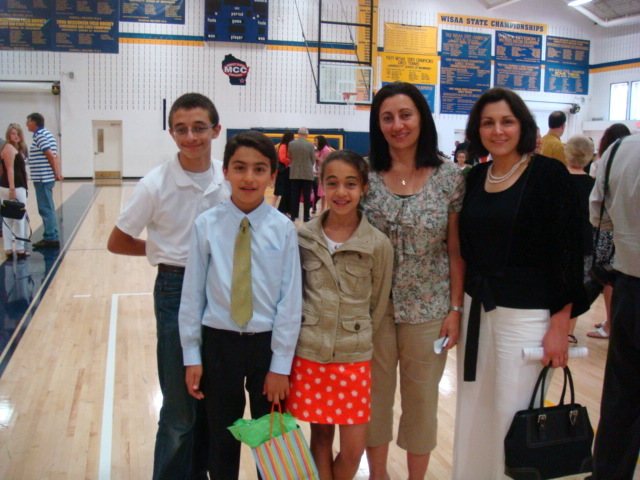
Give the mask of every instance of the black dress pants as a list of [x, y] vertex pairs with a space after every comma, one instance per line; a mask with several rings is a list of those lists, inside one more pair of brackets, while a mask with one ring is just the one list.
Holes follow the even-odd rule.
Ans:
[[611, 309], [611, 328], [601, 404], [601, 414], [594, 447], [594, 478], [600, 480], [632, 480], [636, 469], [640, 450], [640, 278], [619, 273], [614, 285]]
[[235, 332], [203, 327], [203, 390], [209, 428], [209, 450], [208, 467], [210, 479], [219, 480], [237, 480], [239, 475], [241, 445], [232, 435], [227, 428], [244, 415], [245, 406], [245, 382], [249, 398], [252, 418], [257, 418], [270, 413], [271, 404], [263, 393], [265, 378], [269, 370], [272, 355], [271, 346], [271, 332], [241, 335]]
[[313, 184], [313, 180], [303, 180], [296, 179], [290, 180], [291, 186], [291, 196], [290, 200], [291, 212], [291, 220], [296, 220], [299, 212], [299, 205], [300, 193], [302, 190], [303, 198], [303, 220], [306, 222], [310, 220], [311, 198], [311, 192]]

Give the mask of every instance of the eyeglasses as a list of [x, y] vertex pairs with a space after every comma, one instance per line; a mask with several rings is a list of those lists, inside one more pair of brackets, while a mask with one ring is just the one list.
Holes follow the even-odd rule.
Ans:
[[194, 136], [198, 136], [203, 135], [211, 128], [215, 128], [218, 124], [212, 124], [207, 126], [198, 125], [191, 127], [182, 126], [172, 129], [176, 136], [182, 137], [187, 135], [190, 131]]

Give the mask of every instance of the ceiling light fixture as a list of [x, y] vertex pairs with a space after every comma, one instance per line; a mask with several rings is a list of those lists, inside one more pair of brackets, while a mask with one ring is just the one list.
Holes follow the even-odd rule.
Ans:
[[589, 3], [593, 0], [573, 0], [567, 4], [569, 5], [567, 6], [574, 7], [579, 6], [588, 3]]

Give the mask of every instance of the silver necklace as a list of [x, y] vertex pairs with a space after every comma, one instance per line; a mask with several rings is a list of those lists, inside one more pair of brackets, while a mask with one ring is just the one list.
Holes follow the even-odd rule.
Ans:
[[494, 163], [491, 164], [488, 171], [488, 179], [487, 177], [488, 182], [494, 184], [501, 183], [509, 179], [518, 169], [521, 165], [525, 163], [528, 157], [528, 154], [524, 154], [519, 162], [518, 162], [504, 175], [500, 177], [497, 177], [492, 174]]

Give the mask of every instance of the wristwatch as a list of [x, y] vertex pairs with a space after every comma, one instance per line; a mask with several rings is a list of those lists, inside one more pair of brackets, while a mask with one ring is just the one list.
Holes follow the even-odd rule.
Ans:
[[462, 315], [464, 311], [464, 308], [461, 306], [450, 306], [450, 311], [453, 311], [460, 312]]

